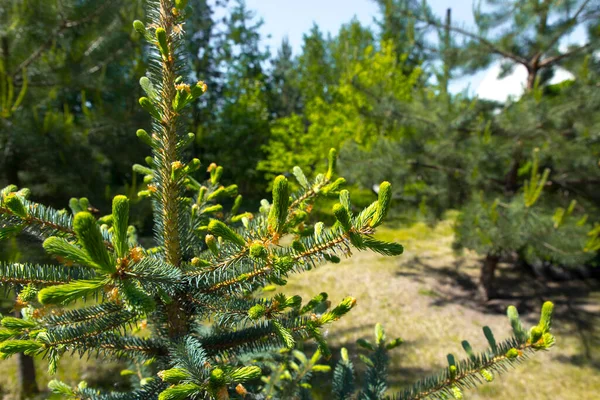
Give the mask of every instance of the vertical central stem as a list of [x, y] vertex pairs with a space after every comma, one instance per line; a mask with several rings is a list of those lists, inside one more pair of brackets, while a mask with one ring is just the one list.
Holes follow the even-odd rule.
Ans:
[[171, 0], [160, 0], [160, 25], [166, 32], [169, 55], [162, 58], [162, 99], [161, 103], [163, 119], [162, 144], [162, 154], [163, 162], [161, 166], [161, 184], [159, 196], [162, 202], [164, 244], [166, 255], [166, 261], [175, 266], [179, 266], [181, 261], [178, 215], [178, 206], [179, 188], [177, 183], [171, 177], [172, 165], [177, 161], [177, 136], [176, 127], [178, 114], [173, 110], [172, 103], [176, 96], [175, 81], [176, 77], [171, 33], [174, 25], [174, 17], [171, 12]]
[[[180, 184], [172, 176], [174, 163], [179, 162], [177, 147], [177, 124], [178, 114], [173, 107], [173, 101], [176, 96], [175, 80], [176, 76], [174, 43], [172, 37], [173, 30], [176, 23], [171, 0], [160, 0], [159, 24], [166, 32], [168, 55], [162, 55], [161, 69], [162, 79], [161, 99], [160, 103], [162, 118], [161, 123], [162, 127], [159, 131], [161, 145], [156, 155], [161, 159], [158, 170], [160, 181], [158, 197], [161, 203], [162, 223], [162, 235], [166, 261], [175, 267], [179, 267], [181, 263], [181, 240], [179, 232], [179, 200], [181, 189]], [[180, 338], [188, 332], [189, 317], [181, 300], [176, 295], [172, 302], [165, 305], [167, 320], [168, 333], [171, 338]]]

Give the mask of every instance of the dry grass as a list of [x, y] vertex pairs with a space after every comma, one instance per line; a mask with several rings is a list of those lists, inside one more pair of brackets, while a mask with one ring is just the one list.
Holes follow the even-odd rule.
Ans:
[[543, 299], [553, 300], [557, 306], [556, 326], [557, 346], [549, 352], [537, 355], [514, 371], [467, 394], [469, 399], [593, 399], [600, 391], [600, 344], [599, 337], [600, 317], [599, 291], [591, 289], [585, 282], [549, 283], [547, 287], [527, 277], [518, 276], [508, 265], [503, 265], [500, 279], [509, 300], [493, 302], [483, 305], [474, 298], [479, 259], [473, 254], [456, 255], [451, 251], [452, 235], [451, 221], [438, 224], [433, 230], [422, 223], [407, 229], [384, 229], [379, 235], [387, 240], [395, 239], [405, 245], [405, 254], [396, 258], [387, 258], [369, 253], [359, 253], [338, 265], [327, 265], [290, 280], [286, 293], [299, 293], [305, 298], [326, 290], [334, 303], [347, 295], [357, 297], [358, 305], [349, 315], [333, 324], [327, 334], [332, 347], [348, 346], [355, 355], [358, 350], [352, 344], [359, 338], [372, 338], [373, 326], [378, 322], [383, 323], [389, 337], [402, 337], [406, 343], [394, 352], [390, 370], [390, 384], [394, 390], [445, 367], [447, 353], [464, 356], [460, 341], [467, 338], [474, 348], [484, 349], [487, 344], [481, 330], [483, 326], [490, 326], [499, 340], [510, 335], [510, 326], [503, 312], [509, 304], [515, 304], [521, 312], [523, 319], [531, 323], [536, 320]]

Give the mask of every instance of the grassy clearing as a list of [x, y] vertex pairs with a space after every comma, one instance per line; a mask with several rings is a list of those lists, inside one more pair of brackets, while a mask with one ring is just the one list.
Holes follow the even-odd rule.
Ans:
[[537, 320], [540, 307], [544, 299], [553, 300], [558, 307], [554, 326], [558, 345], [551, 351], [537, 355], [514, 371], [467, 394], [469, 399], [594, 399], [600, 391], [600, 314], [599, 289], [586, 282], [549, 283], [544, 285], [518, 273], [508, 265], [502, 265], [500, 281], [508, 300], [496, 301], [483, 305], [475, 300], [479, 257], [468, 252], [458, 256], [451, 251], [452, 223], [450, 218], [433, 228], [418, 223], [409, 228], [384, 227], [379, 234], [382, 239], [399, 241], [405, 245], [405, 254], [396, 258], [387, 258], [368, 253], [359, 253], [337, 265], [326, 265], [308, 273], [291, 279], [285, 291], [308, 298], [322, 291], [328, 292], [333, 303], [349, 294], [357, 298], [358, 306], [346, 317], [332, 325], [328, 332], [328, 340], [335, 349], [345, 345], [356, 355], [355, 341], [359, 338], [371, 338], [375, 323], [383, 323], [389, 337], [401, 337], [407, 342], [393, 353], [390, 371], [390, 387], [397, 389], [446, 366], [446, 353], [464, 356], [460, 341], [468, 339], [475, 349], [484, 349], [487, 343], [482, 333], [483, 326], [490, 325], [499, 340], [510, 335], [510, 327], [504, 313], [508, 305], [515, 304], [526, 321], [532, 324]]
[[[508, 265], [501, 265], [500, 283], [503, 292], [509, 298], [482, 305], [475, 298], [479, 258], [470, 252], [459, 255], [452, 253], [452, 217], [432, 228], [421, 223], [405, 228], [394, 226], [383, 227], [378, 234], [381, 239], [397, 241], [405, 245], [405, 254], [396, 258], [383, 257], [370, 253], [359, 253], [337, 265], [326, 265], [304, 274], [293, 277], [285, 289], [288, 294], [301, 294], [306, 300], [322, 291], [328, 292], [333, 303], [348, 295], [356, 297], [359, 304], [349, 315], [332, 325], [327, 332], [328, 340], [335, 352], [342, 346], [348, 347], [358, 367], [358, 350], [354, 344], [357, 338], [371, 338], [374, 324], [381, 321], [390, 337], [402, 337], [406, 343], [392, 353], [390, 384], [394, 390], [445, 367], [446, 354], [450, 352], [462, 357], [461, 340], [468, 339], [475, 348], [483, 349], [487, 343], [480, 329], [486, 325], [492, 327], [498, 340], [510, 335], [510, 327], [504, 313], [508, 304], [515, 304], [526, 321], [532, 323], [537, 320], [539, 309], [544, 299], [553, 300], [558, 307], [555, 322], [556, 347], [549, 352], [537, 355], [515, 371], [466, 394], [468, 399], [593, 399], [600, 391], [600, 290], [594, 283], [581, 281], [543, 284], [520, 274]], [[73, 384], [83, 379], [92, 385], [118, 385], [120, 366], [72, 357], [63, 358], [57, 378]], [[15, 367], [12, 360], [0, 361], [0, 393], [11, 393], [15, 381]], [[40, 388], [44, 387], [50, 378], [45, 371], [45, 362], [38, 362]]]

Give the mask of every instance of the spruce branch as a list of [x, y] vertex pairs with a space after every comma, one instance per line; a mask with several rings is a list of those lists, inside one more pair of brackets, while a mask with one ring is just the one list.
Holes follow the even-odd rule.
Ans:
[[546, 350], [553, 346], [555, 342], [554, 336], [550, 332], [554, 305], [550, 302], [545, 302], [542, 307], [540, 320], [537, 326], [532, 327], [528, 334], [524, 331], [515, 308], [509, 307], [507, 314], [512, 326], [514, 336], [497, 344], [489, 327], [484, 327], [484, 333], [491, 347], [485, 352], [480, 354], [475, 354], [467, 341], [463, 341], [463, 346], [469, 358], [457, 364], [453, 355], [448, 355], [449, 368], [439, 375], [422, 380], [414, 384], [411, 388], [407, 389], [392, 398], [396, 400], [446, 399], [451, 396], [462, 396], [462, 390], [473, 388], [483, 381], [492, 381], [495, 374], [500, 374], [522, 362], [537, 351]]
[[[43, 239], [53, 236], [75, 239], [76, 233], [73, 227], [73, 218], [64, 210], [59, 211], [41, 204], [30, 201], [21, 196], [10, 195], [14, 205], [21, 209], [20, 213], [15, 213], [5, 202], [7, 195], [3, 195], [0, 201], [0, 226], [19, 226], [26, 232]], [[108, 249], [112, 249], [111, 236], [107, 233], [102, 231], [102, 237], [105, 245]], [[16, 186], [12, 191], [16, 192]], [[20, 204], [14, 204], [16, 200]]]
[[73, 280], [86, 279], [91, 279], [95, 277], [94, 271], [86, 268], [75, 266], [69, 267], [54, 265], [38, 265], [26, 263], [12, 263], [0, 262], [0, 284], [7, 285], [23, 285], [32, 284], [41, 286], [56, 285], [67, 283]]
[[48, 345], [53, 346], [64, 345], [76, 343], [82, 343], [91, 338], [109, 333], [113, 331], [124, 330], [135, 321], [143, 318], [143, 316], [138, 314], [126, 311], [121, 307], [120, 311], [102, 314], [92, 318], [88, 318], [67, 324], [56, 325], [47, 329]]

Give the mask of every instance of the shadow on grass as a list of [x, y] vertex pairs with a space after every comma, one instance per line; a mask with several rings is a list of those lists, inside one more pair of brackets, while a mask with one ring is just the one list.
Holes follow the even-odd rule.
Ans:
[[600, 305], [600, 285], [598, 280], [593, 278], [575, 278], [558, 281], [541, 277], [524, 268], [520, 268], [513, 263], [503, 263], [497, 272], [496, 283], [499, 296], [495, 299], [485, 302], [478, 297], [478, 268], [464, 266], [464, 259], [459, 258], [447, 266], [437, 266], [434, 262], [436, 257], [415, 257], [401, 268], [396, 274], [420, 283], [430, 283], [435, 296], [431, 296], [430, 306], [443, 307], [451, 304], [455, 304], [488, 314], [504, 314], [509, 305], [516, 306], [524, 320], [531, 324], [536, 323], [539, 317], [539, 309], [544, 300], [551, 300], [555, 305], [555, 331], [558, 337], [562, 333], [576, 338], [579, 343], [579, 353], [574, 355], [555, 355], [558, 361], [579, 366], [589, 366], [600, 369]]

